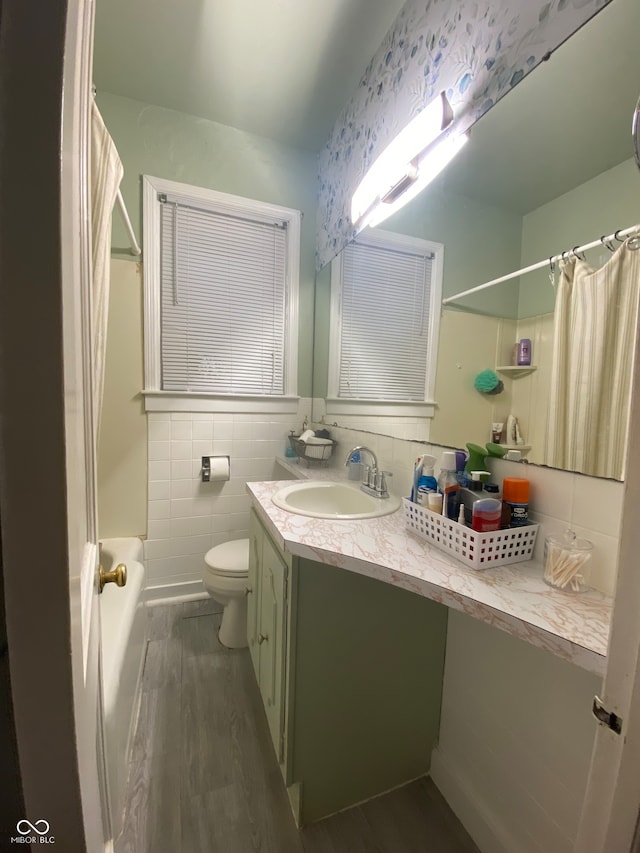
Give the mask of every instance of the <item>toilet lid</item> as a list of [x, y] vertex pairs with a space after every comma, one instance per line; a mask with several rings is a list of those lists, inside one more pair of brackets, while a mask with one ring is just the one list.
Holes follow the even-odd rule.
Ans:
[[249, 544], [248, 538], [226, 542], [211, 549], [205, 555], [205, 563], [213, 573], [224, 576], [248, 576]]

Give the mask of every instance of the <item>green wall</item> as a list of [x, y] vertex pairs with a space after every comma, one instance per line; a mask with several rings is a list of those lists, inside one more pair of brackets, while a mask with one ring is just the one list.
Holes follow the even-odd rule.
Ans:
[[[523, 220], [521, 264], [525, 266], [561, 252], [640, 222], [640, 175], [633, 159], [629, 159], [597, 176], [526, 215]], [[549, 280], [549, 269], [541, 269], [525, 276], [521, 279], [518, 317], [522, 318], [554, 311], [555, 293]], [[588, 262], [599, 268], [611, 256], [607, 249], [600, 247], [587, 253]]]
[[[300, 318], [298, 392], [300, 396], [311, 396], [313, 305], [315, 267], [315, 242], [316, 178], [317, 170], [316, 155], [223, 125], [190, 115], [103, 92], [97, 96], [97, 103], [109, 131], [114, 140], [124, 166], [124, 177], [121, 185], [122, 193], [138, 238], [142, 238], [141, 175], [147, 174], [298, 209], [303, 211], [300, 274]], [[112, 245], [114, 254], [126, 257], [127, 237], [120, 216], [115, 212]]]

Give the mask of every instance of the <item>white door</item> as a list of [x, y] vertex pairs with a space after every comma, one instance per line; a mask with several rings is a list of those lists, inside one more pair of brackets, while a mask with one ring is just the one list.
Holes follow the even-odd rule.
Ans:
[[92, 390], [91, 299], [91, 251], [89, 217], [89, 149], [94, 4], [88, 0], [73, 0], [68, 8], [63, 85], [62, 141], [62, 202], [61, 207], [63, 298], [63, 339], [70, 603], [73, 616], [71, 638], [76, 745], [87, 851], [103, 851], [110, 832], [105, 796], [100, 659], [100, 623], [98, 566], [96, 476], [97, 438]]
[[94, 5], [88, 0], [51, 0], [34, 16], [29, 3], [9, 2], [2, 5], [0, 50], [2, 91], [0, 123], [3, 127], [1, 219], [0, 358], [0, 506], [8, 645], [17, 744], [25, 811], [12, 833], [18, 839], [26, 834], [56, 845], [51, 849], [104, 852], [110, 833], [103, 800], [99, 647], [94, 427], [92, 413], [89, 325], [90, 311], [90, 246], [88, 206], [88, 137]]
[[[614, 712], [621, 721], [620, 735], [606, 725], [598, 725], [579, 831], [575, 848], [576, 853], [626, 853], [631, 850], [640, 807], [640, 653], [640, 526], [637, 521], [640, 508], [640, 333], [636, 341], [634, 381], [629, 430], [629, 442], [616, 595], [607, 658], [607, 666], [601, 698], [607, 711]], [[640, 174], [637, 187], [640, 192]]]

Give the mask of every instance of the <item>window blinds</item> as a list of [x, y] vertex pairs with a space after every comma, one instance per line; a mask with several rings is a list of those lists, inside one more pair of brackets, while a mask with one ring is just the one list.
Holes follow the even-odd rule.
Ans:
[[284, 223], [246, 218], [239, 214], [200, 209], [162, 199], [161, 210], [161, 341], [163, 390], [240, 394], [279, 395], [284, 394], [285, 328], [287, 230]]
[[341, 308], [342, 316], [338, 397], [387, 400], [421, 401], [425, 400], [425, 390], [433, 265], [433, 254], [356, 242], [344, 249], [342, 277]]

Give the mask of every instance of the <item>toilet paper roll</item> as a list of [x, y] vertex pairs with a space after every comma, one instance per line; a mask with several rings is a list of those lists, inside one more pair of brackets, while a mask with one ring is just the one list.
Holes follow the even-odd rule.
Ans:
[[230, 478], [230, 461], [228, 456], [209, 456], [210, 468], [210, 481], [228, 481]]

